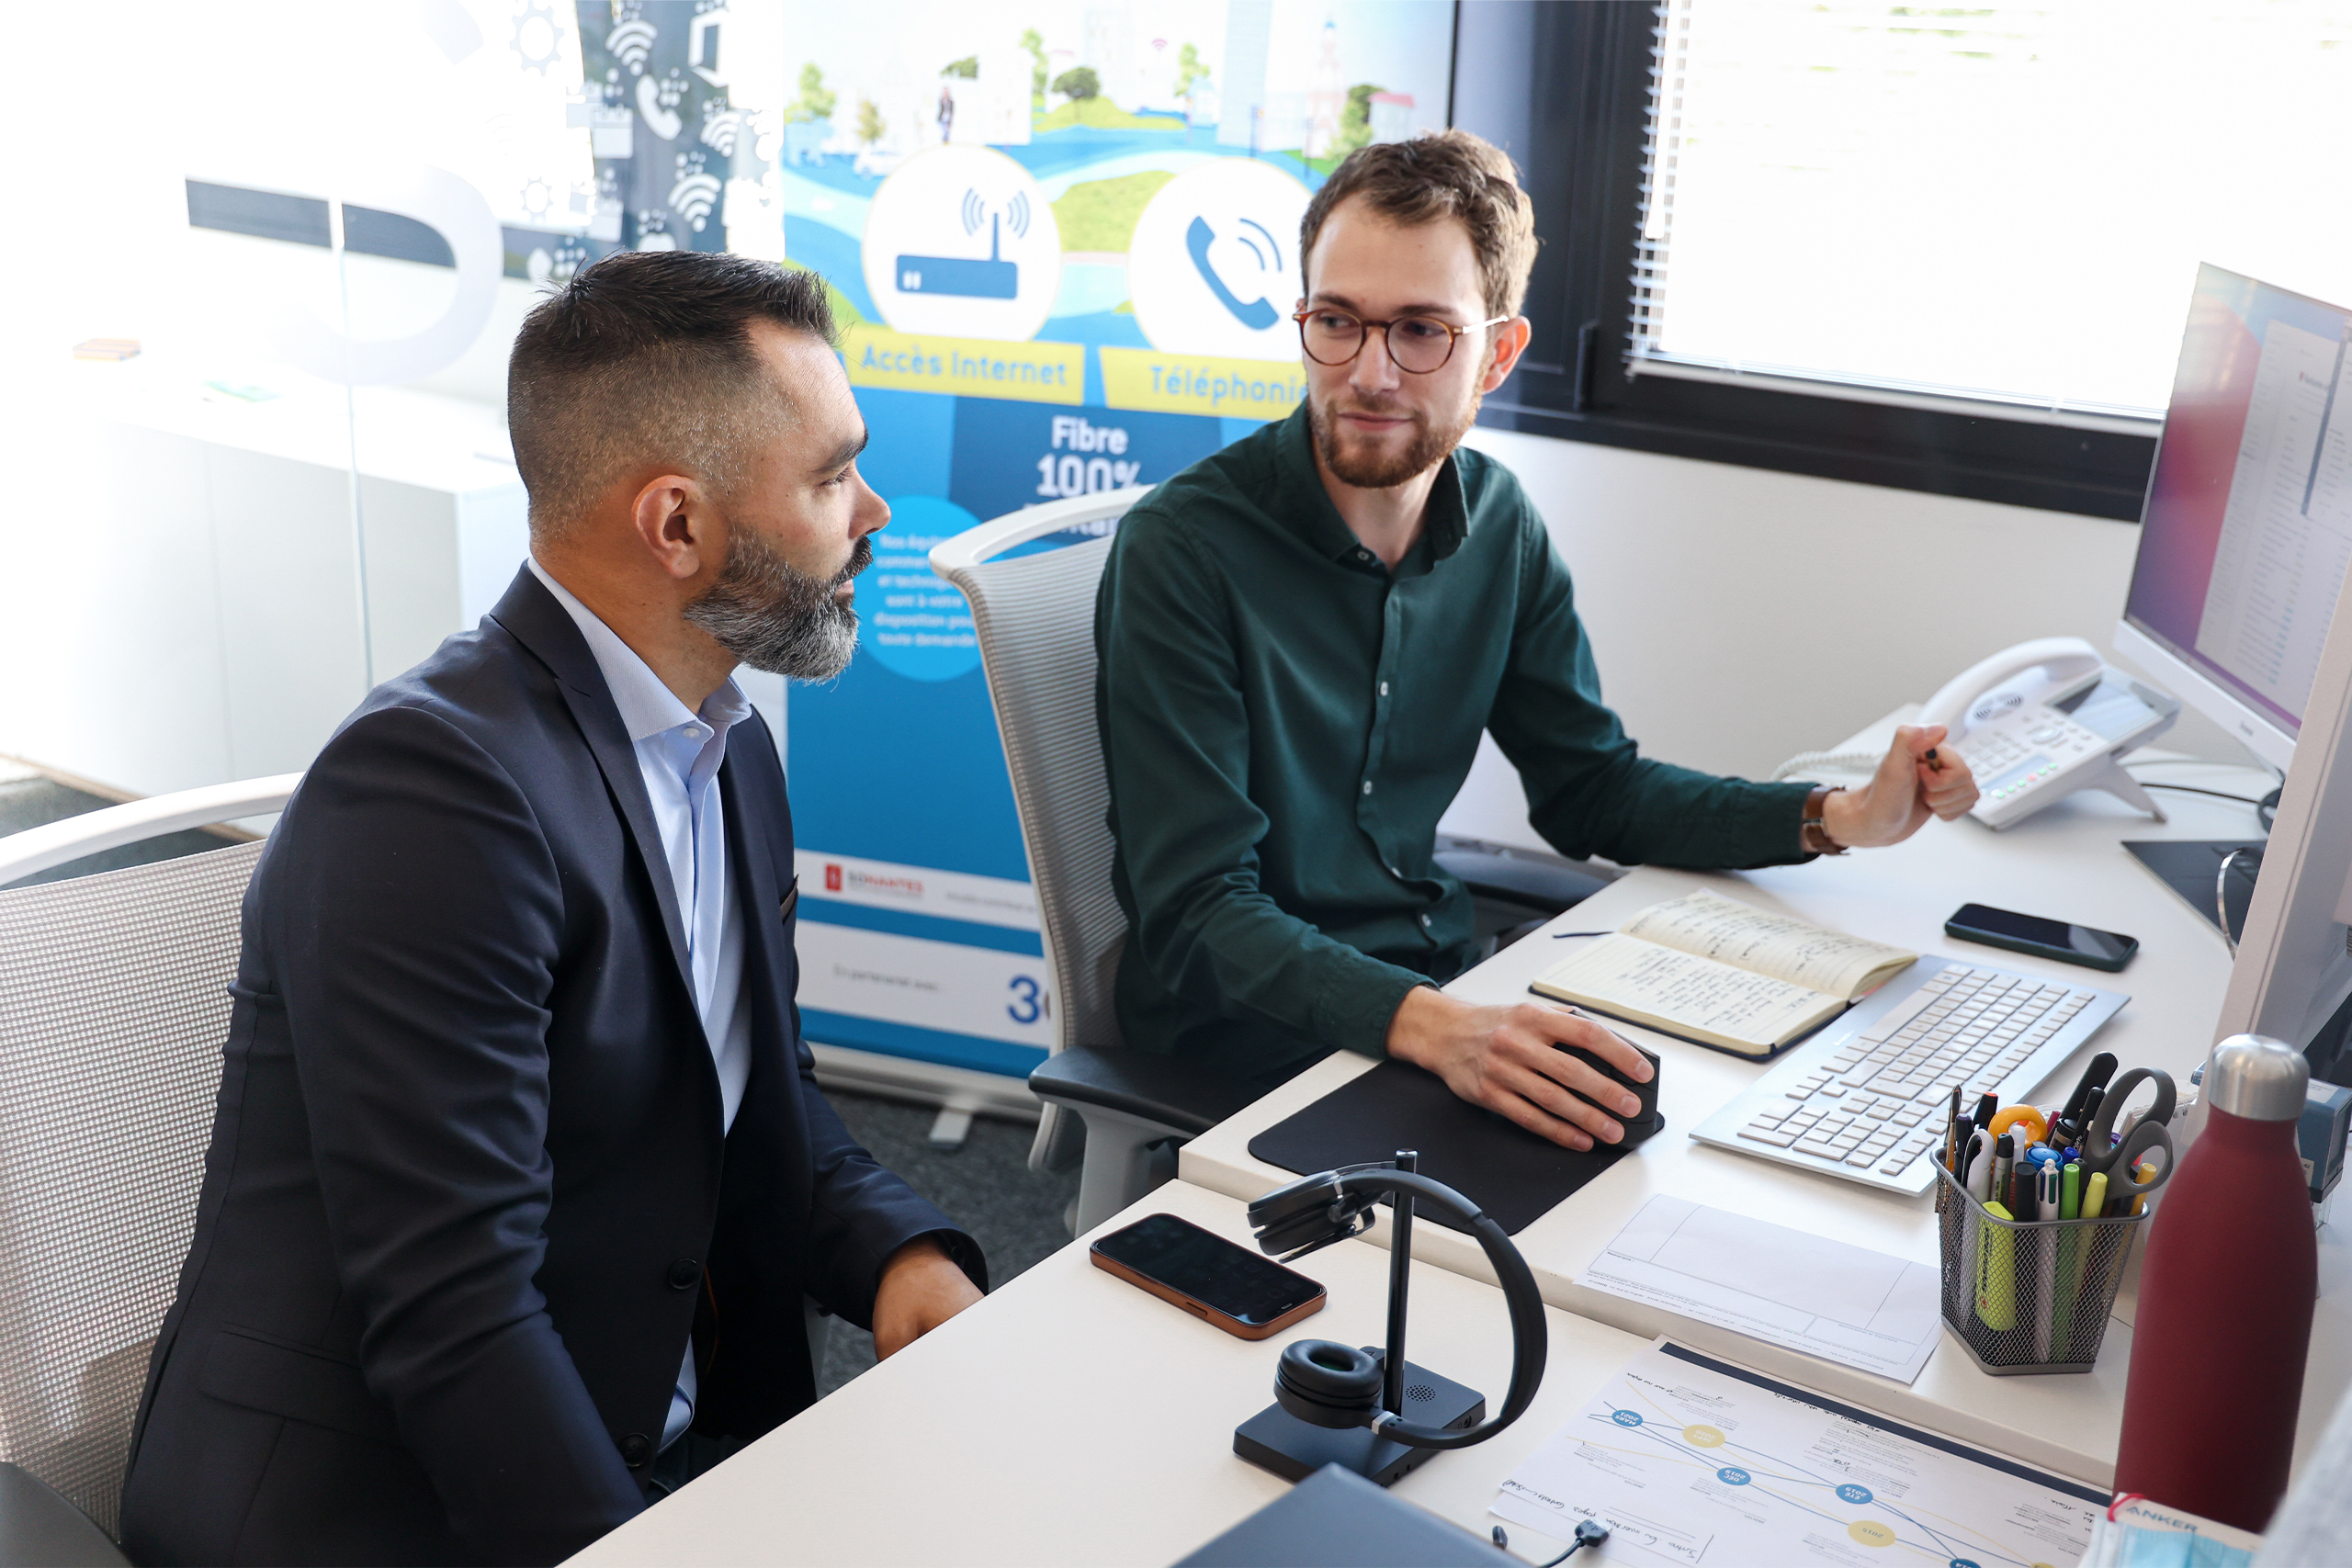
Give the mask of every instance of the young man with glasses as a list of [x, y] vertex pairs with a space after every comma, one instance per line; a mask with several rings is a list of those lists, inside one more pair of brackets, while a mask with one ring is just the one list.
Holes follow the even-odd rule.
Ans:
[[1527, 346], [1530, 327], [1520, 312], [1535, 249], [1531, 208], [1505, 154], [1471, 134], [1454, 130], [1359, 150], [1336, 169], [1303, 219], [1300, 325], [1308, 393], [1300, 410], [1166, 482], [1123, 519], [1098, 597], [1099, 713], [1117, 844], [1114, 883], [1132, 929], [1116, 979], [1120, 1026], [1130, 1047], [1188, 1056], [1271, 1085], [1337, 1046], [1407, 1059], [1440, 1075], [1456, 1093], [1570, 1148], [1617, 1140], [1633, 1099], [1555, 1046], [1579, 1044], [1644, 1079], [1647, 1066], [1614, 1034], [1556, 1007], [1472, 1007], [1435, 989], [1477, 959], [1470, 896], [1432, 861], [1435, 825], [1466, 777], [1483, 728], [1521, 772], [1535, 828], [1566, 855], [1712, 868], [1759, 867], [1905, 839], [1932, 815], [1954, 818], [1973, 805], [1976, 785], [1954, 756], [1927, 761], [1944, 731], [1905, 726], [1868, 786], [1850, 792], [1719, 778], [1645, 758], [1605, 705], [1564, 566], [1532, 505], [1506, 468], [1458, 443]]

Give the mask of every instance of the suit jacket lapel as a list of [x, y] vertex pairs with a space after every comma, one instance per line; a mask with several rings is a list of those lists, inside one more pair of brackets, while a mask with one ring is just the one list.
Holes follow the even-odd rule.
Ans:
[[539, 658], [557, 677], [560, 690], [619, 809], [653, 890], [681, 977], [693, 997], [692, 969], [682, 916], [638, 760], [599, 667], [571, 616], [526, 565], [490, 615]]

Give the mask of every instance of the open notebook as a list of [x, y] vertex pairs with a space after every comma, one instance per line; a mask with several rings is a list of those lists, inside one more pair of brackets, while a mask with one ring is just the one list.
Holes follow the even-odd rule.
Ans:
[[1764, 1057], [1811, 1031], [1917, 959], [1917, 953], [1832, 931], [1702, 890], [1642, 910], [1611, 933], [1578, 942], [1578, 949], [1532, 984], [1534, 993], [1736, 1054]]

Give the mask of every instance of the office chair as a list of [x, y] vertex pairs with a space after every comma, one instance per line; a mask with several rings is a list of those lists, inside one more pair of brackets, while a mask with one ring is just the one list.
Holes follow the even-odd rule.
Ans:
[[[1112, 887], [1113, 839], [1107, 825], [1108, 794], [1096, 722], [1094, 621], [1096, 589], [1117, 519], [1148, 491], [1136, 487], [1033, 507], [967, 530], [931, 550], [932, 569], [969, 599], [1039, 905], [1041, 933], [1054, 995], [1052, 1053], [1028, 1077], [1044, 1108], [1030, 1159], [1031, 1168], [1064, 1168], [1083, 1145], [1074, 1230], [1082, 1234], [1154, 1187], [1152, 1145], [1199, 1134], [1259, 1097], [1257, 1088], [1173, 1058], [1128, 1050], [1121, 1043], [1113, 1003], [1114, 980], [1127, 926]], [[1094, 535], [1084, 542], [1023, 551], [1065, 532]]]
[[[264, 845], [249, 842], [164, 862], [0, 893], [0, 1566], [126, 1563], [114, 1541], [132, 1424], [153, 1343], [188, 1246], [217, 1094], [245, 886]], [[301, 776], [289, 774], [179, 793], [98, 811], [0, 839], [0, 885], [144, 837], [277, 811]]]

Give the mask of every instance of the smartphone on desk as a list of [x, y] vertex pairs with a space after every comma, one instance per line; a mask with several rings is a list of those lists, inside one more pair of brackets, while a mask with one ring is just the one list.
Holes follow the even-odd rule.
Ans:
[[1321, 1309], [1327, 1296], [1322, 1284], [1172, 1214], [1154, 1214], [1097, 1240], [1089, 1250], [1093, 1264], [1238, 1337], [1254, 1340], [1266, 1338]]
[[2140, 946], [2136, 937], [1973, 903], [1963, 906], [1944, 923], [1947, 936], [2109, 972], [2122, 971]]

